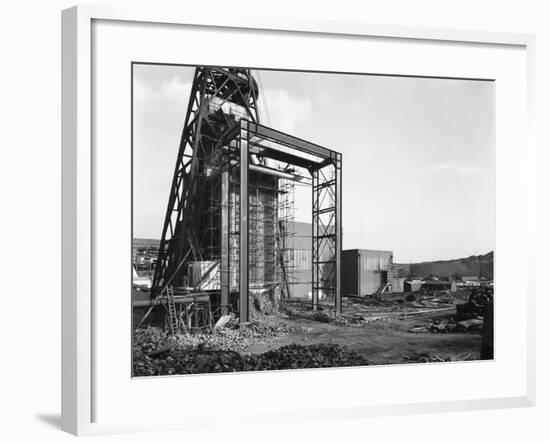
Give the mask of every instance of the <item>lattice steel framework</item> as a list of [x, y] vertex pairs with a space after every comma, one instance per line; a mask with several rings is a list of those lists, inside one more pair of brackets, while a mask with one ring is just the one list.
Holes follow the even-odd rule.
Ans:
[[313, 309], [317, 310], [320, 294], [325, 293], [328, 297], [336, 297], [336, 312], [341, 312], [340, 290], [341, 291], [340, 269], [342, 248], [341, 247], [341, 189], [342, 185], [341, 176], [342, 158], [339, 153], [332, 152], [332, 157], [330, 163], [311, 171], [312, 175], [312, 287]]
[[169, 284], [180, 286], [184, 284], [184, 267], [189, 260], [204, 260], [219, 258], [219, 231], [216, 232], [218, 223], [214, 217], [219, 215], [209, 208], [219, 203], [220, 174], [216, 172], [221, 151], [218, 147], [219, 141], [225, 134], [236, 126], [240, 118], [258, 121], [257, 105], [258, 88], [256, 83], [248, 69], [207, 67], [196, 68], [172, 183], [161, 239], [159, 252], [153, 280], [153, 295], [157, 295]]

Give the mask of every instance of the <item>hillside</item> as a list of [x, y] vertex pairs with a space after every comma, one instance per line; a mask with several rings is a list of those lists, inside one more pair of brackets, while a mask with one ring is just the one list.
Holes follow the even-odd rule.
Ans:
[[401, 277], [414, 277], [421, 278], [426, 277], [432, 274], [442, 277], [447, 277], [455, 275], [466, 276], [476, 276], [480, 275], [488, 279], [493, 279], [493, 265], [494, 253], [492, 251], [484, 255], [467, 257], [458, 259], [416, 263], [410, 264], [396, 264]]

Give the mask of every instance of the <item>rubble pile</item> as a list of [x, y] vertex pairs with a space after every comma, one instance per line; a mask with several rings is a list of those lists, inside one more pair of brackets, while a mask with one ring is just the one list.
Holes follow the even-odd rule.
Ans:
[[304, 345], [291, 344], [272, 351], [264, 353], [257, 357], [257, 361], [256, 368], [260, 370], [285, 369], [319, 368], [325, 367], [362, 366], [370, 364], [365, 356], [351, 350], [345, 346], [333, 344], [326, 344]]
[[251, 354], [241, 354], [232, 350], [217, 350], [201, 345], [188, 350], [174, 350], [154, 351], [148, 355], [143, 352], [134, 351], [134, 376], [208, 373], [292, 369], [353, 366], [363, 366], [369, 364], [368, 360], [362, 355], [352, 351], [343, 346], [332, 344], [299, 345], [293, 344], [257, 355]]
[[284, 316], [301, 319], [311, 320], [326, 323], [331, 322], [331, 317], [332, 313], [330, 305], [321, 303], [321, 301], [317, 311], [313, 311], [311, 307], [311, 300], [303, 299], [286, 299], [280, 303], [280, 310]]
[[434, 310], [451, 307], [455, 300], [452, 294], [448, 292], [441, 292], [436, 295], [432, 294], [406, 294], [401, 293], [397, 295], [386, 294], [378, 296], [374, 295], [367, 297], [347, 296], [342, 298], [342, 313], [337, 316], [334, 310], [334, 305], [326, 300], [319, 303], [318, 311], [311, 311], [311, 299], [295, 299], [282, 301], [280, 309], [289, 317], [310, 320], [342, 326], [348, 326], [357, 327], [362, 326], [374, 320], [387, 320], [411, 313]]
[[311, 311], [311, 300], [302, 299], [284, 300], [281, 309], [285, 315], [289, 317], [314, 321], [322, 323], [328, 323], [341, 326], [360, 326], [366, 323], [364, 316], [367, 312], [366, 306], [352, 302], [343, 298], [343, 312], [339, 315], [335, 315], [334, 305], [325, 301], [320, 303], [317, 311]]
[[163, 349], [177, 350], [193, 348], [202, 345], [218, 350], [240, 350], [253, 343], [258, 342], [275, 341], [292, 333], [296, 328], [282, 321], [272, 321], [252, 322], [247, 326], [239, 328], [235, 320], [222, 327], [215, 327], [211, 330], [205, 332], [187, 333], [172, 335], [157, 327], [138, 328], [134, 331], [134, 351], [140, 351], [146, 354], [152, 351]]
[[483, 329], [484, 321], [482, 317], [478, 316], [468, 320], [457, 321], [452, 319], [448, 320], [434, 320], [429, 326], [415, 326], [407, 331], [411, 333], [419, 333], [428, 332], [437, 333], [460, 332], [478, 332]]

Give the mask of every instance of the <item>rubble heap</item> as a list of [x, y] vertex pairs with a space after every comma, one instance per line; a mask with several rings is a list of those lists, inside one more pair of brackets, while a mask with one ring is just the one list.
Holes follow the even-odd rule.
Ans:
[[370, 364], [366, 358], [344, 346], [332, 344], [323, 344], [303, 345], [291, 344], [260, 354], [250, 354], [242, 352], [245, 347], [256, 341], [275, 341], [291, 333], [294, 328], [283, 322], [252, 322], [249, 326], [238, 328], [214, 328], [211, 332], [190, 334], [171, 335], [158, 328], [137, 329], [134, 334], [133, 357], [133, 371], [135, 376], [186, 374], [245, 371], [292, 369], [345, 366], [358, 366]]

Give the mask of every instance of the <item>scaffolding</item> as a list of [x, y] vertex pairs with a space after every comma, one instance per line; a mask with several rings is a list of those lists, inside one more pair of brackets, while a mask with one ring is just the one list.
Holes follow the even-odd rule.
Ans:
[[295, 180], [280, 178], [279, 181], [279, 197], [278, 212], [277, 261], [278, 281], [280, 279], [282, 298], [290, 298], [290, 286], [295, 283], [294, 271], [296, 267], [295, 263], [294, 242], [295, 231], [294, 230], [295, 204]]

